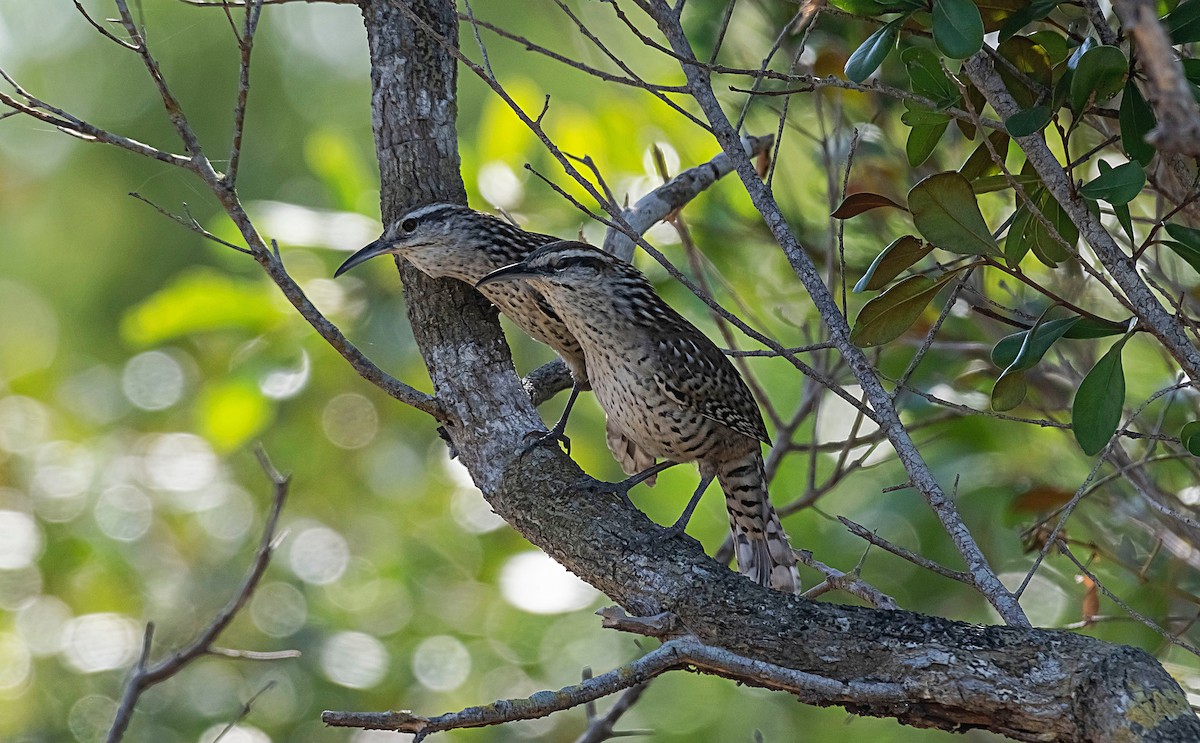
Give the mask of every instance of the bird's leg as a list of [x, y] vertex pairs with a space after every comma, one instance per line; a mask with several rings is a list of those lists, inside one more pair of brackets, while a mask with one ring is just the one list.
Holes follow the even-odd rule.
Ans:
[[702, 475], [700, 483], [681, 515], [673, 525], [665, 528], [660, 535], [660, 539], [670, 539], [684, 533], [687, 525], [702, 496], [714, 478], [714, 474]]
[[571, 393], [558, 422], [545, 434], [537, 433], [537, 438], [530, 443], [526, 450], [535, 446], [553, 443], [562, 442], [567, 454], [570, 454], [571, 446], [570, 439], [564, 434], [567, 420], [575, 402], [582, 388], [579, 383], [575, 382], [572, 387]]
[[632, 488], [653, 476], [677, 464], [675, 461], [667, 460], [656, 464], [618, 483], [611, 483], [604, 492], [613, 492], [628, 504], [633, 505], [628, 494]]

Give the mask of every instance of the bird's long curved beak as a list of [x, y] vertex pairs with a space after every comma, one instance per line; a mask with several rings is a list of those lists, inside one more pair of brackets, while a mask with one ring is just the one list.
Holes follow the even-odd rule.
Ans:
[[520, 279], [536, 278], [539, 274], [529, 270], [525, 263], [520, 262], [497, 269], [486, 275], [474, 284], [476, 289], [486, 285], [499, 282]]
[[353, 254], [337, 268], [334, 274], [335, 278], [354, 267], [376, 256], [389, 253], [390, 244], [381, 238], [360, 249]]

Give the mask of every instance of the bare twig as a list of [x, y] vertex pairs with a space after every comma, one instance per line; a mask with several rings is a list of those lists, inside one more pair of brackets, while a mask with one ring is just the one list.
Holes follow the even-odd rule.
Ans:
[[[147, 689], [172, 677], [198, 657], [213, 652], [214, 643], [253, 594], [266, 570], [277, 544], [276, 531], [280, 515], [288, 494], [289, 478], [280, 474], [269, 461], [261, 446], [257, 451], [258, 458], [273, 487], [272, 504], [264, 524], [262, 536], [249, 570], [235, 594], [190, 643], [153, 665], [148, 664], [155, 624], [148, 623], [144, 634], [142, 651], [126, 681], [116, 713], [106, 738], [107, 743], [114, 743], [122, 739], [132, 717], [135, 705]], [[217, 651], [222, 655], [229, 655], [229, 651]], [[242, 655], [248, 659], [254, 656]]]

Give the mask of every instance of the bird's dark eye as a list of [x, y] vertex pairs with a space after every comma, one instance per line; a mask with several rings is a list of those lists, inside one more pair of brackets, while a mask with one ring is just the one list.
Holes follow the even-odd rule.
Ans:
[[565, 261], [560, 259], [553, 262], [550, 266], [551, 269], [559, 273], [569, 267], [569, 263]]
[[402, 230], [406, 233], [411, 233], [416, 229], [418, 225], [418, 221], [414, 218], [410, 218], [404, 220], [401, 225]]

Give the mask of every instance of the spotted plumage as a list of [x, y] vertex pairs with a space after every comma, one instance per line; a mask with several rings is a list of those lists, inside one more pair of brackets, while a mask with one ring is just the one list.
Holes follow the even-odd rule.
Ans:
[[[524, 259], [534, 249], [557, 240], [552, 236], [523, 230], [505, 221], [458, 204], [436, 203], [415, 208], [387, 227], [379, 239], [355, 253], [340, 266], [335, 277], [375, 256], [386, 254], [399, 254], [428, 276], [453, 278], [473, 285], [484, 276], [498, 268]], [[504, 314], [529, 335], [554, 349], [570, 369], [575, 385], [568, 407], [580, 390], [591, 389], [585, 357], [577, 341], [542, 294], [526, 282], [513, 282], [482, 287], [480, 291]], [[626, 473], [634, 474], [653, 464], [655, 460], [609, 425], [607, 437], [610, 449]], [[566, 412], [555, 428], [560, 435], [566, 419]], [[646, 480], [647, 486], [655, 484], [652, 476]]]
[[658, 297], [649, 281], [635, 267], [595, 248], [579, 242], [556, 242], [537, 248], [523, 261], [488, 275], [480, 284], [485, 288], [520, 278], [540, 292], [581, 346], [595, 393], [611, 425], [646, 454], [679, 462], [697, 461], [702, 479], [699, 494], [715, 476], [725, 492], [739, 569], [761, 584], [792, 593], [800, 588], [794, 555], [768, 496], [760, 445], [770, 441], [752, 394], [732, 364], [708, 338]]

